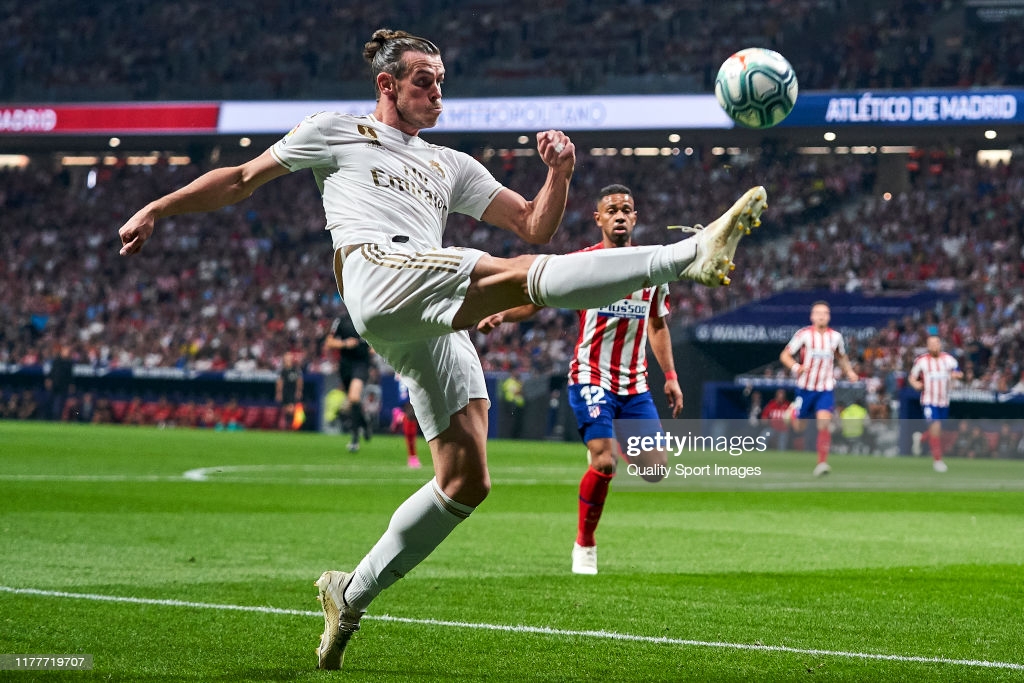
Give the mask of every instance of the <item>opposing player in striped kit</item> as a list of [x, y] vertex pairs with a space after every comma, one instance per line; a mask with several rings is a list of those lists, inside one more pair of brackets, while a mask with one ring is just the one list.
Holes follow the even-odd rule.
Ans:
[[816, 450], [818, 459], [814, 472], [815, 477], [830, 473], [831, 468], [827, 461], [831, 445], [830, 425], [835, 406], [834, 390], [835, 384], [835, 362], [839, 365], [847, 379], [855, 383], [859, 378], [853, 369], [847, 356], [842, 335], [829, 327], [830, 319], [830, 307], [826, 301], [817, 301], [812, 305], [810, 319], [812, 324], [797, 331], [780, 354], [781, 363], [797, 378], [796, 398], [793, 403], [794, 415], [793, 426], [794, 432], [801, 433], [805, 428], [804, 420], [814, 416], [817, 424]]
[[[660, 420], [648, 386], [646, 351], [648, 342], [666, 378], [664, 392], [674, 418], [683, 407], [683, 397], [675, 371], [670, 333], [666, 321], [668, 313], [668, 285], [662, 285], [643, 288], [603, 307], [579, 310], [579, 335], [570, 364], [567, 393], [583, 440], [587, 445], [589, 466], [580, 483], [577, 537], [572, 550], [572, 573], [592, 575], [598, 573], [595, 535], [612, 478], [615, 474], [619, 446], [612, 420], [624, 419], [638, 426], [650, 426], [650, 433], [660, 430]], [[586, 252], [632, 246], [631, 238], [637, 219], [633, 194], [629, 188], [615, 183], [600, 190], [593, 218], [601, 231], [602, 241], [581, 251]], [[531, 304], [484, 319], [479, 328], [487, 332], [499, 323], [524, 320], [541, 308]]]
[[[436, 125], [441, 114], [445, 69], [438, 49], [431, 41], [402, 32], [379, 28], [363, 48], [378, 96], [373, 114], [361, 116], [323, 112], [309, 116], [263, 154], [241, 165], [209, 171], [188, 185], [148, 204], [121, 227], [122, 255], [136, 254], [151, 236], [157, 219], [187, 212], [210, 211], [243, 200], [263, 184], [292, 171], [310, 168], [319, 188], [334, 249], [334, 269], [340, 291], [357, 332], [402, 375], [432, 457], [435, 477], [399, 506], [381, 538], [351, 572], [326, 570], [315, 583], [324, 612], [324, 628], [317, 651], [319, 669], [340, 669], [345, 650], [371, 601], [426, 558], [488, 495], [490, 486], [486, 455], [488, 397], [481, 364], [467, 331], [488, 315], [530, 303], [576, 309], [603, 306], [639, 289], [685, 278], [711, 286], [725, 285], [739, 239], [756, 225], [767, 201], [764, 187], [751, 188], [721, 216], [691, 238], [673, 244], [562, 255], [526, 255], [505, 259], [473, 249], [441, 246], [448, 213], [460, 212], [507, 230], [530, 244], [549, 244], [561, 221], [575, 164], [575, 145], [561, 130], [539, 132], [535, 151], [548, 172], [532, 201], [501, 185], [477, 159], [459, 151], [423, 141], [418, 132]], [[343, 503], [331, 496], [325, 499], [323, 526], [311, 530], [311, 539], [334, 551], [349, 521]]]
[[928, 428], [927, 437], [933, 460], [933, 467], [936, 472], [945, 472], [949, 469], [943, 459], [943, 450], [941, 438], [941, 429], [942, 421], [948, 418], [951, 381], [962, 377], [957, 360], [942, 349], [942, 343], [939, 337], [932, 335], [926, 339], [926, 352], [916, 358], [908, 376], [908, 381], [913, 388], [921, 392], [920, 402]]

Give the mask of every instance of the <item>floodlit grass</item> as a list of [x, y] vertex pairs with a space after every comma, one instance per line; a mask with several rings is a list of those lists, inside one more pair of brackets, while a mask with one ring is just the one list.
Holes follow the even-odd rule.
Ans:
[[[492, 441], [489, 454], [495, 488], [487, 502], [417, 569], [379, 598], [352, 643], [342, 673], [316, 672], [314, 650], [322, 625], [312, 581], [325, 569], [350, 569], [379, 537], [395, 507], [431, 475], [408, 471], [400, 438], [378, 436], [355, 455], [345, 452], [343, 438], [304, 434], [203, 432], [0, 422], [0, 653], [93, 654], [92, 672], [0, 673], [1, 680], [248, 681], [465, 681], [1024, 680], [1024, 491], [1024, 463], [951, 461], [942, 490], [849, 491], [842, 482], [860, 479], [868, 489], [880, 471], [935, 481], [926, 460], [833, 456], [834, 474], [808, 491], [765, 484], [761, 489], [680, 491], [661, 486], [613, 484], [599, 532], [600, 575], [575, 577], [567, 570], [576, 521], [576, 486], [584, 467], [581, 445]], [[811, 476], [812, 454], [776, 454], [765, 468]]]

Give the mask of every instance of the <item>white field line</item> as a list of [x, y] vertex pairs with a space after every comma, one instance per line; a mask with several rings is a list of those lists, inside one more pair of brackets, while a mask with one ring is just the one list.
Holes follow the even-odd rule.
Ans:
[[[945, 658], [798, 648], [778, 645], [736, 643], [635, 635], [606, 631], [582, 630], [570, 630], [521, 625], [512, 626], [495, 624], [398, 617], [387, 615], [366, 615], [366, 619], [389, 622], [429, 626], [563, 637], [590, 638], [651, 644], [785, 653], [854, 659], [949, 665], [1024, 671], [1024, 664], [982, 660]], [[287, 609], [262, 606], [229, 605], [167, 599], [158, 599], [69, 592], [0, 586], [0, 591], [5, 593], [109, 602], [219, 610], [308, 617], [322, 617], [321, 611]]]

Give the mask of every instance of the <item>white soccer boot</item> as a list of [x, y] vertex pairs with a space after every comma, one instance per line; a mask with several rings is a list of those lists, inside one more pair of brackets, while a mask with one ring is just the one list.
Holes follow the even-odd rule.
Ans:
[[828, 474], [832, 471], [830, 465], [826, 462], [818, 463], [814, 469], [813, 473], [815, 477], [820, 477]]
[[760, 226], [759, 216], [767, 206], [767, 194], [764, 187], [758, 186], [749, 190], [724, 214], [706, 227], [668, 226], [670, 227], [696, 233], [696, 254], [694, 259], [679, 275], [680, 279], [689, 279], [704, 285], [712, 287], [730, 284], [729, 272], [736, 268], [733, 259], [738, 243], [743, 236], [749, 234], [753, 228]]
[[935, 472], [944, 473], [948, 472], [948, 467], [943, 460], [933, 460], [933, 468]]
[[323, 609], [325, 626], [317, 652], [318, 660], [318, 669], [336, 670], [342, 667], [345, 649], [352, 636], [359, 628], [359, 622], [364, 613], [346, 606], [342, 596], [352, 574], [339, 571], [325, 571], [314, 584], [318, 589], [318, 597]]
[[597, 562], [597, 553], [596, 546], [581, 546], [577, 543], [574, 543], [572, 554], [572, 573], [586, 575], [595, 575], [598, 573]]

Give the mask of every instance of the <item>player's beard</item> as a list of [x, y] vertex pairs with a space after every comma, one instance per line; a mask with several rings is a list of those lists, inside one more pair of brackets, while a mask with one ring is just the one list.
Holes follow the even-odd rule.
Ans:
[[[440, 113], [440, 109], [431, 109], [434, 103], [430, 103], [430, 107], [426, 107], [418, 103], [412, 104], [402, 97], [402, 92], [399, 91], [396, 103], [396, 109], [401, 120], [417, 129], [427, 129], [436, 126]], [[440, 101], [438, 101], [436, 106], [440, 107]]]

